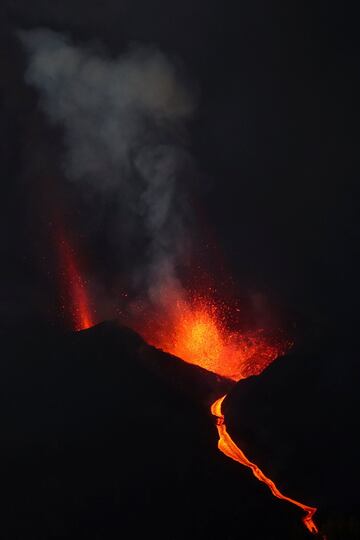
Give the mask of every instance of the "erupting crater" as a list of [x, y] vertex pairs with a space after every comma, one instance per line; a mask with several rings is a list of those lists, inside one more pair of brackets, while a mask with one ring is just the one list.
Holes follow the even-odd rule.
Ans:
[[[232, 323], [230, 310], [222, 304], [217, 304], [210, 296], [192, 295], [187, 299], [182, 295], [166, 306], [165, 313], [156, 313], [151, 318], [147, 318], [140, 326], [134, 326], [149, 344], [176, 356], [189, 363], [197, 365], [221, 376], [235, 381], [260, 373], [276, 358], [288, 349], [289, 344], [269, 337], [263, 330], [235, 330]], [[233, 308], [236, 313], [238, 308]]]

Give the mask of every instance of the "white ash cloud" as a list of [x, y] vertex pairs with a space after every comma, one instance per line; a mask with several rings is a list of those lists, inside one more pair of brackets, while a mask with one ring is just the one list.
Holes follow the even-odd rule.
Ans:
[[134, 47], [116, 58], [110, 58], [87, 47], [74, 46], [67, 37], [45, 28], [18, 33], [28, 55], [26, 81], [37, 89], [40, 97], [40, 105], [52, 123], [63, 127], [65, 148], [64, 171], [67, 178], [83, 188], [85, 193], [91, 190], [99, 199], [99, 209], [102, 200], [113, 199], [119, 203], [119, 215], [117, 231], [112, 231], [120, 246], [130, 245], [134, 234], [139, 232], [147, 238], [146, 263], [133, 271], [138, 287], [145, 287], [151, 298], [156, 300], [160, 288], [169, 283], [176, 283], [176, 265], [181, 255], [185, 239], [181, 189], [181, 171], [190, 158], [183, 141], [184, 123], [192, 114], [193, 102], [190, 92], [181, 82], [176, 69], [165, 55], [155, 48]]

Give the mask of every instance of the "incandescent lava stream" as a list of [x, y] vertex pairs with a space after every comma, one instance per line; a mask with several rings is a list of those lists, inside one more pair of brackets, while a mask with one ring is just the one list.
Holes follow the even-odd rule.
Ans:
[[227, 431], [225, 420], [222, 410], [222, 404], [227, 395], [224, 395], [213, 403], [211, 407], [211, 414], [217, 418], [216, 424], [219, 437], [218, 447], [221, 452], [228, 457], [251, 469], [256, 478], [267, 485], [274, 496], [280, 499], [288, 502], [302, 509], [306, 513], [302, 520], [307, 529], [315, 535], [319, 532], [313, 518], [317, 508], [306, 505], [282, 494], [276, 486], [274, 482], [266, 476], [258, 466], [249, 460], [243, 452], [235, 443]]

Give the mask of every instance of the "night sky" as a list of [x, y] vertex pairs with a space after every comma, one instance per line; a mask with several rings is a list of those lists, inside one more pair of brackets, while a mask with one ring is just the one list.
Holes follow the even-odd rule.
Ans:
[[220, 249], [242, 294], [257, 298], [284, 314], [286, 321], [305, 320], [307, 325], [325, 324], [341, 333], [356, 327], [359, 296], [357, 251], [359, 231], [358, 204], [358, 146], [359, 44], [356, 12], [346, 6], [320, 1], [306, 7], [302, 2], [236, 2], [224, 5], [212, 1], [152, 2], [76, 1], [57, 3], [37, 0], [31, 1], [3, 1], [1, 11], [1, 173], [3, 190], [1, 200], [1, 323], [18, 325], [29, 320], [56, 324], [58, 309], [58, 287], [51, 232], [57, 218], [65, 222], [85, 258], [87, 271], [104, 290], [122, 289], [122, 278], [132, 267], [116, 253], [108, 224], [111, 207], [100, 215], [79, 196], [63, 174], [63, 134], [61, 128], [51, 126], [41, 109], [37, 92], [23, 81], [27, 61], [16, 31], [43, 27], [67, 34], [77, 46], [94, 44], [112, 58], [126, 51], [130, 42], [157, 47], [176, 63], [195, 97], [195, 112], [187, 124], [187, 147], [194, 164], [188, 184], [204, 228]]
[[[280, 330], [293, 348], [260, 376], [237, 382], [224, 402], [230, 432], [296, 497], [319, 507], [319, 523], [330, 531], [347, 524], [359, 539], [357, 416], [359, 406], [358, 317], [360, 298], [359, 273], [359, 145], [360, 45], [357, 9], [345, 3], [255, 0], [246, 2], [138, 0], [3, 0], [0, 6], [0, 170], [2, 185], [0, 201], [0, 334], [2, 338], [1, 385], [1, 471], [4, 518], [0, 525], [1, 538], [112, 538], [129, 530], [133, 538], [154, 533], [159, 538], [235, 538], [302, 539], [307, 534], [296, 511], [279, 502], [248, 473], [216, 451], [216, 434], [209, 408], [215, 386], [224, 393], [229, 381], [222, 381], [147, 345], [135, 333], [111, 321], [82, 332], [63, 332], [75, 329], [64, 291], [64, 275], [59, 257], [59, 237], [68, 239], [90, 296], [93, 322], [114, 318], [123, 323], [123, 310], [143, 299], [164, 308], [159, 299], [159, 278], [177, 277], [183, 287], [218, 287], [223, 302], [241, 306], [242, 325]], [[68, 53], [66, 62], [46, 61], [51, 49]], [[65, 79], [78, 54], [81, 69]], [[156, 311], [145, 311], [145, 317], [156, 323]]]

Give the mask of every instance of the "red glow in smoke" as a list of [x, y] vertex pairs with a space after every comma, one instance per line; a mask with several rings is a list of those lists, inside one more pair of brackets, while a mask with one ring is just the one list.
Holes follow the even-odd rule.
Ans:
[[56, 243], [59, 259], [59, 266], [61, 278], [61, 287], [63, 291], [63, 309], [69, 316], [72, 322], [73, 329], [77, 331], [87, 329], [95, 324], [90, 307], [90, 303], [85, 281], [81, 274], [75, 251], [66, 237], [64, 233], [57, 233]]

